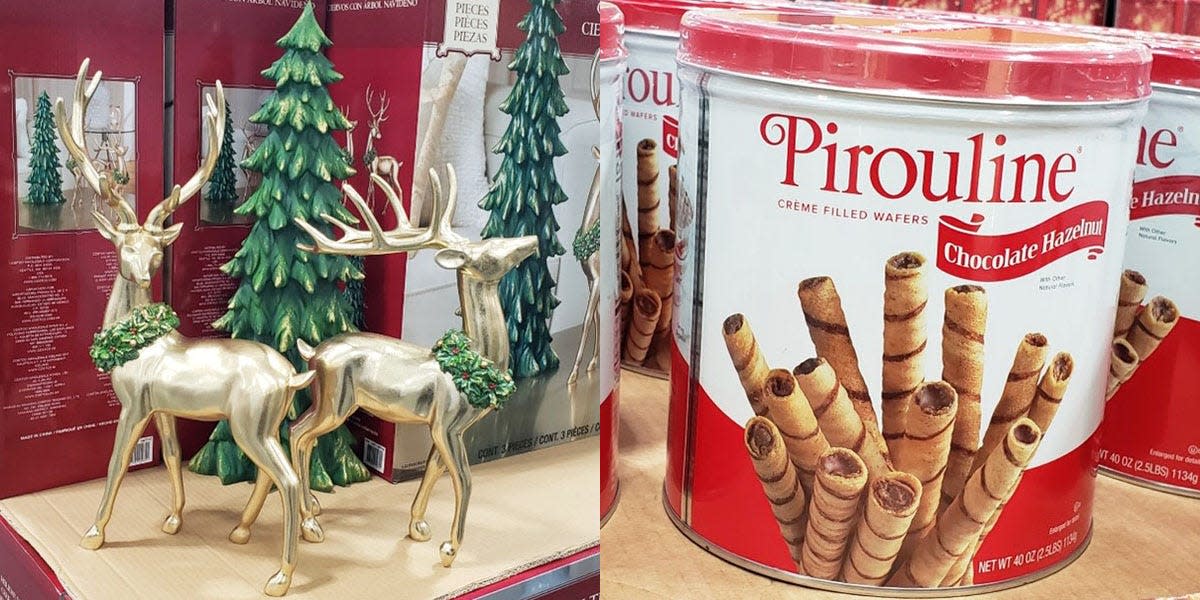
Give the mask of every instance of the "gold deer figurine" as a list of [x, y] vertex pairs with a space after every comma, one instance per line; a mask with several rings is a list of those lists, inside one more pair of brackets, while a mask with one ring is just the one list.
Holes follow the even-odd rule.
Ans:
[[[450, 567], [460, 547], [471, 490], [468, 456], [463, 436], [466, 430], [493, 410], [491, 406], [475, 408], [439, 364], [434, 350], [374, 333], [347, 333], [330, 338], [314, 349], [299, 341], [300, 352], [316, 376], [312, 389], [312, 407], [291, 425], [292, 459], [305, 485], [311, 450], [318, 437], [336, 428], [359, 408], [393, 423], [422, 423], [429, 427], [433, 444], [410, 515], [409, 536], [418, 541], [430, 540], [430, 529], [424, 518], [433, 485], [444, 471], [450, 471], [455, 494], [455, 508], [450, 538], [439, 547], [443, 566]], [[314, 246], [298, 246], [306, 251], [353, 256], [411, 252], [423, 249], [436, 249], [435, 260], [440, 267], [456, 270], [464, 331], [487, 364], [505, 373], [507, 385], [512, 385], [508, 371], [509, 339], [497, 288], [500, 278], [538, 250], [536, 236], [469, 241], [450, 230], [457, 192], [454, 168], [448, 167], [449, 190], [444, 205], [441, 183], [435, 170], [430, 170], [434, 216], [428, 228], [415, 228], [403, 217], [395, 228], [384, 231], [361, 196], [348, 184], [342, 188], [365, 222], [367, 229], [356, 229], [328, 215], [321, 216], [343, 232], [339, 239], [331, 239], [302, 219], [295, 220], [314, 240]], [[324, 535], [315, 517], [318, 510], [307, 490], [304, 496], [302, 533], [308, 541], [321, 541]], [[399, 217], [405, 214], [397, 193], [377, 175], [371, 175]]]
[[[600, 235], [600, 212], [601, 178], [600, 149], [593, 145], [592, 152], [597, 162], [583, 213], [582, 222], [573, 242], [573, 254], [579, 262], [588, 284], [589, 292], [576, 359], [568, 379], [568, 386], [576, 383], [589, 337], [593, 337], [592, 358], [587, 367], [588, 372], [596, 370], [600, 352], [599, 285], [601, 263], [599, 251]], [[598, 54], [592, 62], [591, 96], [596, 118], [600, 120], [600, 94], [598, 80]]]
[[[386, 91], [380, 94], [378, 109], [372, 107], [374, 96], [369, 85], [366, 91], [366, 106], [370, 115], [369, 126], [363, 160], [370, 174], [379, 177], [378, 182], [374, 176], [370, 179], [367, 189], [367, 205], [374, 208], [374, 188], [378, 186], [384, 188], [388, 188], [385, 177], [390, 178], [392, 186], [391, 190], [398, 193], [400, 189], [398, 177], [401, 164], [395, 157], [388, 155], [380, 155], [375, 147], [377, 140], [382, 139], [381, 126], [388, 118], [386, 112], [390, 105]], [[408, 218], [402, 213], [397, 213], [398, 218]]]
[[[116, 213], [117, 224], [95, 210], [92, 214], [98, 231], [115, 246], [121, 266], [107, 304], [99, 340], [115, 330], [141, 335], [143, 343], [131, 346], [132, 354], [106, 365], [121, 409], [103, 497], [94, 524], [82, 538], [82, 547], [95, 550], [103, 545], [115, 498], [133, 454], [137, 439], [153, 416], [162, 440], [164, 461], [171, 482], [173, 498], [171, 511], [161, 527], [168, 535], [179, 531], [184, 503], [180, 450], [175, 427], [175, 417], [212, 421], [227, 417], [236, 443], [259, 468], [257, 494], [266, 495], [268, 481], [280, 489], [284, 515], [283, 548], [280, 570], [267, 582], [265, 593], [279, 597], [287, 592], [295, 569], [299, 527], [300, 483], [279, 440], [279, 427], [296, 390], [309, 386], [313, 373], [298, 374], [285, 357], [267, 345], [245, 340], [219, 339], [188, 339], [172, 328], [179, 321], [165, 305], [151, 305], [150, 291], [152, 278], [162, 263], [164, 248], [178, 238], [183, 224], [164, 226], [168, 217], [202, 188], [213, 170], [222, 143], [225, 109], [224, 93], [219, 81], [216, 87], [217, 101], [206, 95], [207, 113], [205, 119], [210, 151], [195, 174], [152, 209], [142, 225], [131, 205], [115, 191], [112, 180], [89, 160], [83, 126], [88, 104], [101, 81], [98, 71], [87, 85], [88, 60], [84, 59], [78, 74], [69, 117], [62, 98], [57, 98], [55, 119], [60, 136], [88, 184]], [[245, 543], [263, 498], [254, 496], [249, 503], [238, 527], [229, 535], [232, 542]], [[156, 337], [132, 330], [149, 322], [157, 326]], [[153, 322], [154, 314], [167, 317]], [[101, 365], [93, 346], [93, 358]]]

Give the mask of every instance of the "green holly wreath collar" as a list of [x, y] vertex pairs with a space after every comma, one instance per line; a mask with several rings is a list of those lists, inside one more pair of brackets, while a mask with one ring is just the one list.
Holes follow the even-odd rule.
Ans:
[[180, 322], [175, 312], [166, 304], [156, 303], [136, 307], [123, 319], [96, 333], [89, 353], [96, 367], [103, 372], [108, 372], [138, 357], [140, 351], [179, 326]]
[[600, 243], [600, 223], [598, 221], [586, 230], [581, 229], [577, 233], [573, 241], [573, 254], [579, 262], [584, 262], [598, 251]]
[[510, 370], [499, 370], [492, 361], [470, 348], [471, 340], [462, 330], [451, 329], [433, 346], [433, 353], [442, 371], [450, 376], [459, 392], [464, 395], [471, 406], [477, 408], [491, 407], [501, 409], [516, 389]]

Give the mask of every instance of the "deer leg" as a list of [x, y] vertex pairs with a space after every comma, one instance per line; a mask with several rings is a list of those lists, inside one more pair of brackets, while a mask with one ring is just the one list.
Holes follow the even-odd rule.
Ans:
[[142, 408], [132, 409], [123, 405], [119, 419], [102, 500], [94, 524], [85, 534], [81, 542], [82, 547], [92, 550], [100, 549], [105, 539], [105, 529], [111, 518], [116, 495], [130, 463], [137, 440], [149, 420], [149, 414], [145, 414]]
[[332, 382], [333, 389], [326, 389], [326, 380], [319, 376], [310, 388], [313, 400], [312, 407], [291, 425], [291, 459], [301, 483], [302, 497], [301, 515], [302, 519], [301, 532], [306, 541], [317, 543], [323, 541], [323, 531], [315, 517], [319, 514], [319, 506], [311, 491], [310, 471], [312, 451], [319, 437], [336, 429], [355, 409], [353, 384], [339, 380]]
[[469, 505], [471, 490], [471, 484], [469, 460], [465, 443], [463, 439], [463, 429], [450, 432], [445, 438], [448, 454], [446, 458], [446, 468], [450, 473], [455, 495], [455, 508], [449, 541], [443, 543], [440, 548], [442, 567], [450, 568], [457, 555], [464, 533], [466, 512]]
[[[568, 384], [572, 384], [576, 383], [580, 367], [582, 363], [584, 352], [588, 345], [589, 336], [592, 332], [594, 319], [592, 315], [598, 315], [599, 289], [593, 282], [590, 286], [590, 292], [584, 319], [582, 325], [582, 331], [576, 358], [570, 375], [568, 379]], [[599, 333], [597, 326], [596, 333]]]
[[428, 541], [431, 536], [429, 525], [425, 519], [429, 498], [435, 483], [444, 471], [442, 455], [437, 445], [433, 445], [430, 450], [423, 478], [413, 502], [410, 515], [409, 537], [418, 542]]
[[592, 321], [593, 327], [596, 333], [593, 338], [593, 356], [587, 368], [588, 372], [594, 372], [597, 367], [600, 355], [600, 338], [602, 334], [600, 322], [599, 307], [598, 308], [599, 296], [599, 290], [596, 282], [592, 282], [592, 297], [596, 299], [596, 308], [589, 313]]
[[296, 565], [298, 546], [301, 484], [278, 438], [278, 423], [265, 419], [249, 423], [253, 419], [230, 419], [233, 436], [238, 445], [262, 472], [266, 474], [279, 490], [284, 514], [283, 545], [280, 570], [270, 578], [264, 589], [265, 594], [271, 596], [282, 596], [288, 591]]
[[250, 536], [250, 528], [258, 517], [271, 490], [271, 479], [263, 469], [259, 468], [252, 493], [244, 510], [239, 525], [229, 534], [229, 540], [233, 543], [241, 545], [248, 543]]
[[181, 515], [185, 502], [185, 494], [182, 481], [181, 452], [176, 430], [176, 420], [174, 416], [162, 413], [158, 413], [155, 417], [160, 439], [162, 444], [164, 462], [172, 487], [172, 511], [163, 522], [162, 531], [168, 534], [176, 534], [181, 526]]

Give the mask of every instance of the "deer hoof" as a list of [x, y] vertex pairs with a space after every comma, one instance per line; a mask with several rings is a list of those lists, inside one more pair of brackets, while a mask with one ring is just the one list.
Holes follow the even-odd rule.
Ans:
[[301, 526], [302, 532], [302, 537], [307, 541], [313, 543], [318, 543], [323, 542], [324, 538], [323, 531], [317, 520], [313, 517], [309, 517], [304, 519]]
[[429, 524], [424, 520], [420, 520], [413, 522], [410, 526], [409, 537], [416, 541], [421, 542], [427, 541], [431, 538], [431, 534]]
[[264, 589], [264, 593], [269, 596], [276, 597], [284, 596], [290, 588], [291, 580], [291, 576], [279, 570], [275, 575], [271, 577]]
[[573, 386], [577, 383], [578, 375], [577, 371], [572, 371], [567, 381], [568, 386]]
[[172, 514], [165, 518], [162, 527], [162, 531], [167, 534], [173, 535], [177, 533], [181, 526], [181, 520], [180, 516], [176, 514]]
[[314, 494], [310, 494], [310, 499], [312, 510], [312, 514], [315, 516], [319, 516], [321, 513], [321, 507], [319, 502]]
[[230, 541], [235, 544], [242, 545], [246, 544], [250, 538], [250, 530], [248, 527], [238, 526], [230, 533], [229, 538]]
[[86, 532], [80, 543], [81, 547], [91, 550], [97, 550], [102, 546], [105, 540], [104, 538], [104, 534], [98, 527], [94, 525]]
[[443, 567], [450, 568], [455, 559], [457, 553], [451, 542], [447, 541], [440, 546], [441, 562]]

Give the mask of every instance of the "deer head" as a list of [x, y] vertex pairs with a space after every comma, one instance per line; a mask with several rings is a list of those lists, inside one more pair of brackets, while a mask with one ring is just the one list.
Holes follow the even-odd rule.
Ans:
[[369, 84], [366, 91], [366, 104], [369, 114], [370, 114], [368, 140], [377, 140], [381, 138], [380, 125], [387, 120], [386, 112], [390, 104], [386, 91], [380, 94], [378, 108], [373, 108], [374, 96]]
[[164, 248], [176, 240], [182, 228], [182, 223], [166, 227], [165, 221], [185, 202], [197, 193], [208, 179], [215, 165], [221, 147], [225, 105], [223, 89], [219, 80], [216, 84], [217, 101], [206, 95], [207, 114], [205, 118], [210, 150], [195, 174], [183, 186], [175, 185], [170, 194], [151, 210], [144, 223], [139, 224], [135, 210], [123, 196], [115, 191], [113, 182], [90, 161], [84, 131], [84, 118], [90, 101], [101, 81], [101, 72], [96, 72], [89, 83], [86, 78], [90, 59], [85, 59], [80, 66], [69, 114], [62, 98], [57, 99], [55, 105], [55, 122], [64, 145], [80, 171], [81, 176], [96, 193], [117, 215], [115, 224], [97, 210], [92, 215], [99, 233], [116, 246], [120, 267], [120, 276], [144, 289], [149, 288], [152, 276], [161, 265]]

